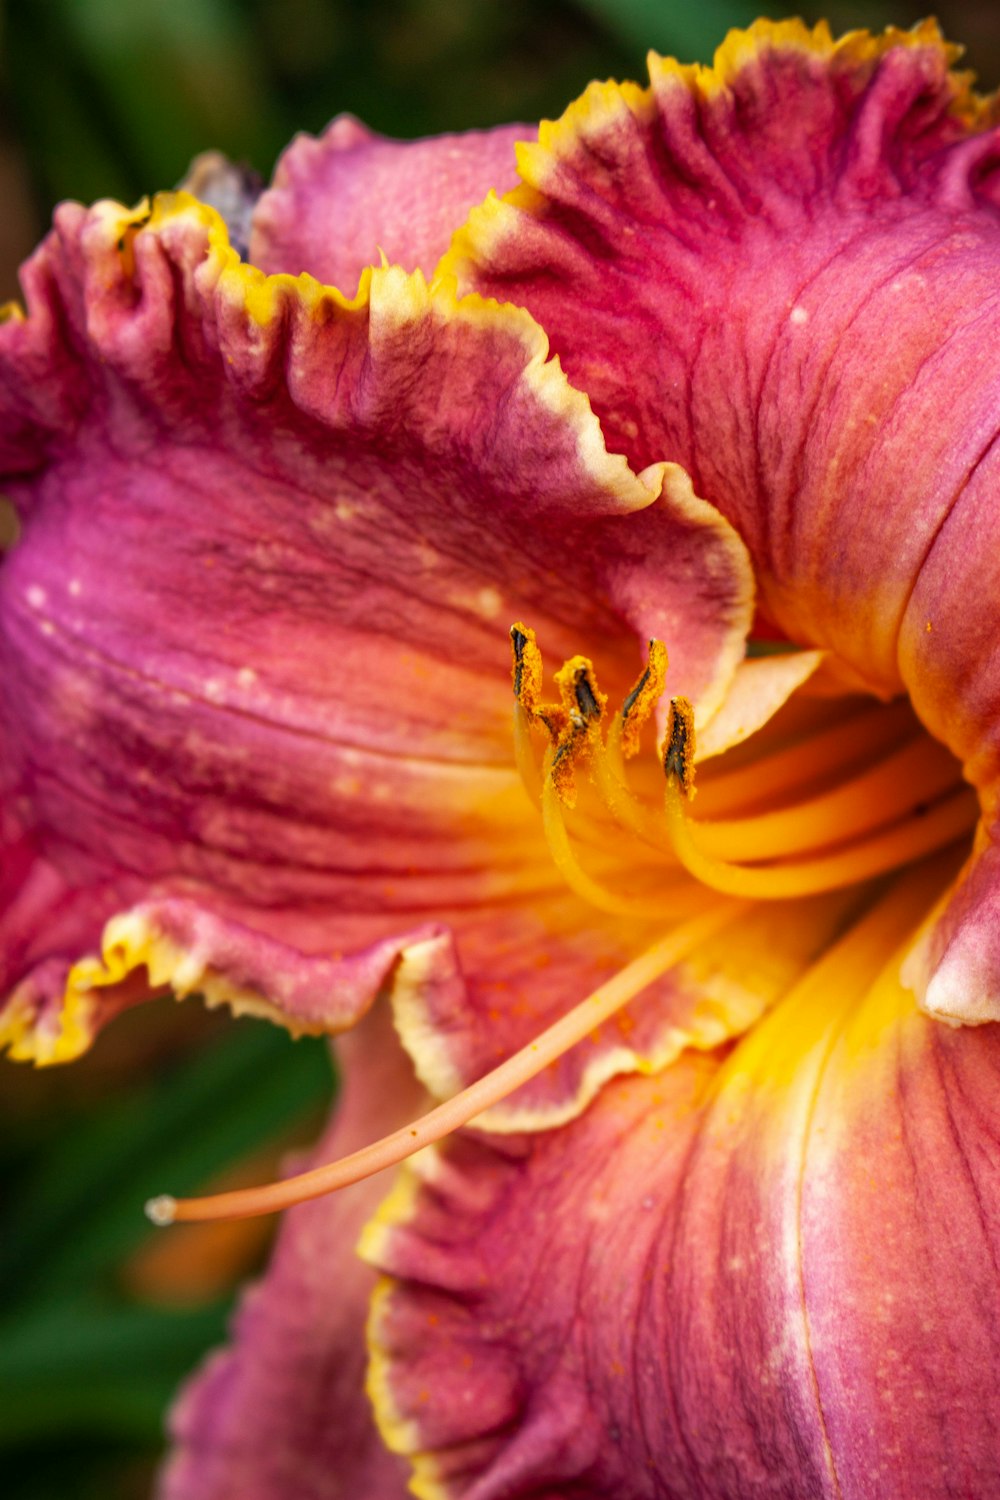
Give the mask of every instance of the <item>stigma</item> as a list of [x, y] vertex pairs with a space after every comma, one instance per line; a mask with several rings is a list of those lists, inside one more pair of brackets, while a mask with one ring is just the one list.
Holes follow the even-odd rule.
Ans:
[[975, 827], [978, 803], [949, 752], [923, 732], [907, 703], [874, 706], [858, 700], [848, 711], [821, 698], [805, 702], [791, 719], [781, 713], [748, 743], [698, 766], [695, 707], [681, 694], [666, 698], [669, 663], [665, 645], [652, 639], [634, 685], [612, 709], [590, 657], [572, 656], [555, 671], [547, 693], [544, 661], [533, 629], [519, 620], [511, 628], [514, 757], [525, 791], [536, 805], [552, 861], [582, 903], [614, 916], [651, 923], [661, 935], [613, 976], [499, 1066], [404, 1128], [340, 1160], [270, 1185], [198, 1199], [153, 1198], [146, 1210], [154, 1224], [265, 1214], [349, 1185], [390, 1167], [477, 1119], [551, 1065], [757, 902], [789, 901], [870, 881], [953, 845]]

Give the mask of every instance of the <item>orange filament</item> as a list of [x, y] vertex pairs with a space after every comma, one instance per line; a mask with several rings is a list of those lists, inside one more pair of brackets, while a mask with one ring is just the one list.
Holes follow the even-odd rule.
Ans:
[[[974, 792], [960, 784], [958, 768], [945, 749], [913, 731], [912, 709], [904, 702], [859, 713], [719, 774], [712, 765], [702, 788], [710, 818], [693, 819], [686, 808], [693, 795], [695, 740], [692, 705], [673, 699], [661, 764], [666, 776], [665, 815], [650, 779], [637, 781], [629, 766], [663, 687], [667, 654], [660, 642], [650, 641], [648, 665], [605, 731], [606, 701], [587, 657], [572, 657], [555, 676], [559, 701], [542, 703], [543, 667], [534, 632], [519, 622], [512, 627], [515, 756], [524, 786], [539, 808], [551, 857], [569, 887], [586, 903], [614, 917], [657, 923], [672, 930], [507, 1061], [412, 1124], [341, 1160], [268, 1186], [184, 1201], [160, 1196], [146, 1205], [153, 1223], [247, 1217], [281, 1209], [362, 1180], [471, 1123], [556, 1061], [755, 901], [805, 897], [870, 879], [950, 845], [973, 827], [978, 810]], [[881, 933], [881, 907], [827, 957], [838, 966]], [[545, 731], [546, 753], [536, 754], [536, 730]], [[595, 862], [585, 870], [577, 850]], [[852, 774], [829, 784], [846, 766]]]
[[843, 841], [872, 829], [888, 825], [956, 788], [959, 778], [955, 760], [943, 746], [926, 736], [903, 745], [876, 765], [819, 796], [779, 810], [730, 821], [696, 821], [695, 838], [700, 851], [727, 861], [758, 860], [783, 857]]
[[[854, 823], [847, 831], [867, 830], [888, 820], [872, 807], [908, 810], [911, 815], [870, 837], [813, 858], [762, 867], [742, 865], [717, 857], [702, 838], [713, 826], [702, 827], [687, 815], [686, 804], [693, 794], [694, 733], [691, 706], [683, 699], [672, 700], [670, 728], [663, 757], [667, 781], [665, 804], [668, 833], [676, 857], [698, 882], [721, 893], [746, 899], [781, 900], [840, 888], [880, 875], [952, 843], [975, 826], [979, 804], [971, 788], [961, 788], [929, 808], [922, 802], [926, 785], [940, 790], [955, 783], [954, 761], [929, 741], [906, 747], [853, 783], [862, 787], [859, 818], [843, 805], [843, 788], [796, 808], [747, 822], [778, 836], [796, 848], [815, 848], [818, 829], [821, 843], [836, 842], [837, 817]], [[897, 785], [902, 770], [925, 777], [917, 796], [908, 784], [900, 799]], [[740, 824], [723, 825], [723, 837], [739, 843]], [[796, 818], [804, 816], [806, 827], [801, 837], [796, 831]]]
[[680, 862], [697, 881], [721, 893], [746, 899], [775, 900], [802, 897], [847, 886], [880, 875], [944, 847], [972, 830], [978, 815], [978, 803], [972, 788], [963, 788], [925, 812], [915, 815], [868, 839], [816, 858], [763, 867], [751, 867], [725, 862], [704, 851], [699, 844], [698, 825], [686, 815], [682, 791], [675, 777], [668, 778], [666, 797], [667, 822], [673, 848]]
[[757, 804], [778, 793], [785, 793], [805, 783], [815, 782], [828, 773], [864, 756], [865, 760], [892, 746], [914, 723], [908, 701], [900, 700], [890, 705], [875, 707], [736, 770], [715, 775], [703, 781], [700, 794], [713, 815], [723, 814], [748, 802]]
[[541, 801], [542, 779], [531, 739], [531, 720], [524, 706], [519, 700], [515, 703], [513, 735], [516, 765], [523, 785], [530, 798], [536, 805]]
[[740, 903], [716, 903], [712, 909], [668, 934], [494, 1070], [413, 1123], [340, 1160], [265, 1186], [194, 1199], [154, 1198], [146, 1204], [147, 1216], [157, 1225], [187, 1221], [250, 1217], [283, 1209], [362, 1180], [403, 1160], [464, 1126], [537, 1075], [588, 1036], [657, 979], [744, 910]]
[[[705, 904], [705, 893], [685, 878], [678, 864], [674, 863], [672, 884], [662, 883], [654, 896], [639, 896], [624, 889], [614, 889], [597, 880], [583, 869], [576, 855], [565, 823], [561, 799], [556, 784], [549, 776], [544, 782], [541, 799], [544, 830], [553, 860], [568, 885], [582, 899], [599, 910], [635, 919], [668, 920], [702, 909]], [[626, 881], [631, 868], [625, 866]]]

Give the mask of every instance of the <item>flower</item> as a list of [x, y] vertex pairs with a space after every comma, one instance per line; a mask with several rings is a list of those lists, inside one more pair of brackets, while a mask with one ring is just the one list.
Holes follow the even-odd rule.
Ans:
[[[408, 265], [364, 268], [379, 223], [365, 180], [380, 196], [445, 148], [374, 144], [355, 124], [294, 148], [273, 189], [251, 205], [218, 162], [192, 184], [249, 227], [251, 263], [242, 265], [217, 215], [191, 196], [63, 211], [27, 274], [28, 316], [0, 340], [0, 388], [22, 538], [2, 572], [5, 836], [14, 871], [1, 929], [11, 989], [4, 1016], [14, 1053], [71, 1056], [143, 989], [199, 989], [300, 1029], [352, 1027], [348, 1100], [320, 1158], [410, 1118], [413, 1068], [444, 1103], [344, 1167], [320, 1171], [331, 1184], [392, 1161], [474, 1119], [410, 1164], [378, 1211], [379, 1183], [291, 1210], [270, 1276], [243, 1309], [232, 1348], [188, 1389], [176, 1416], [178, 1450], [163, 1479], [168, 1500], [297, 1495], [402, 1495], [407, 1469], [375, 1442], [357, 1389], [363, 1285], [347, 1235], [382, 1274], [373, 1302], [369, 1385], [383, 1439], [407, 1459], [423, 1497], [987, 1495], [996, 1486], [997, 1059], [991, 532], [993, 273], [998, 258], [994, 105], [977, 97], [933, 26], [833, 41], [826, 27], [764, 23], [731, 35], [708, 70], [653, 59], [650, 87], [598, 85], [518, 152], [521, 185], [475, 209], [427, 283], [452, 208], [498, 177], [512, 133], [463, 146], [461, 190], [411, 240], [387, 219], [384, 236]], [[295, 1180], [221, 1207], [255, 1212], [303, 1191]], [[502, 653], [510, 623], [516, 716], [512, 743]], [[354, 298], [301, 275], [361, 272]], [[745, 657], [756, 589], [755, 633], [780, 649]], [[163, 1217], [214, 1213], [219, 1205], [158, 1205]], [[332, 201], [358, 215], [331, 237]]]

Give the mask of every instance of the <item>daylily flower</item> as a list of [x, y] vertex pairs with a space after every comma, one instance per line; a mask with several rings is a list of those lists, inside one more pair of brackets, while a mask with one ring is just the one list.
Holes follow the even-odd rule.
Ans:
[[[196, 1379], [178, 1408], [169, 1500], [350, 1495], [459, 1497], [987, 1496], [998, 1491], [997, 1184], [997, 710], [994, 665], [995, 272], [1000, 261], [1000, 133], [934, 27], [833, 41], [825, 27], [764, 23], [729, 38], [709, 70], [652, 59], [650, 87], [596, 85], [508, 165], [517, 131], [407, 148], [374, 141], [352, 122], [296, 146], [259, 202], [219, 161], [202, 162], [191, 183], [249, 240], [244, 264], [206, 201], [167, 194], [142, 211], [66, 206], [26, 273], [27, 317], [0, 330], [3, 466], [24, 530], [2, 573], [6, 1023], [12, 1053], [45, 1061], [74, 1055], [109, 1017], [151, 990], [193, 991], [313, 1032], [350, 1028], [346, 1105], [316, 1159], [365, 1148], [300, 1183], [157, 1209], [162, 1218], [261, 1211], [382, 1168], [474, 1121], [413, 1159], [379, 1209], [380, 1181], [292, 1209], [270, 1274], [241, 1312], [234, 1345]], [[382, 1273], [369, 1323], [370, 1387], [382, 1442], [359, 1395], [365, 1272], [347, 1259], [363, 1218], [362, 1254]], [[492, 185], [430, 277], [449, 222]], [[415, 235], [385, 205], [427, 201]], [[415, 1072], [432, 1108], [413, 1124]], [[746, 655], [751, 630], [779, 649]]]

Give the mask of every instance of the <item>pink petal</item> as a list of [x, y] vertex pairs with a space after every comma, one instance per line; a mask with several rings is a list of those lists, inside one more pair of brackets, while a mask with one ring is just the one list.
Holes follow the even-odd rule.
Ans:
[[[405, 1500], [405, 1466], [380, 1443], [363, 1390], [365, 1359], [364, 1321], [375, 1276], [353, 1253], [358, 1232], [386, 1189], [381, 1175], [341, 1195], [300, 1206], [287, 1215], [266, 1278], [245, 1295], [234, 1325], [232, 1346], [213, 1355], [186, 1386], [170, 1421], [176, 1447], [160, 1481], [160, 1500], [375, 1500]], [[315, 1149], [317, 1162], [344, 1154], [402, 1123], [419, 1108], [421, 1096], [404, 1055], [391, 1036], [387, 1014], [380, 1011], [341, 1044], [344, 1086], [333, 1123]]]
[[372, 1384], [384, 1436], [394, 1450], [408, 1454], [426, 1493], [483, 1500], [525, 1500], [531, 1496], [761, 1500], [765, 1497], [912, 1500], [991, 1494], [996, 1475], [1000, 1346], [994, 1313], [1000, 1229], [995, 1098], [1000, 1064], [1000, 1030], [951, 1031], [922, 1018], [898, 980], [898, 946], [941, 880], [933, 871], [908, 877], [814, 974], [723, 1061], [689, 1055], [658, 1077], [613, 1083], [582, 1118], [558, 1132], [499, 1143], [469, 1136], [415, 1163], [407, 1193], [397, 1191], [364, 1235], [363, 1252], [394, 1279], [375, 1300]]
[[714, 70], [687, 69], [654, 57], [651, 87], [595, 85], [520, 156], [525, 186], [475, 212], [447, 262], [465, 285], [527, 305], [543, 324], [571, 378], [589, 392], [612, 447], [640, 465], [662, 455], [687, 465], [698, 489], [735, 521], [752, 552], [765, 610], [791, 639], [834, 648], [880, 691], [900, 690], [895, 644], [911, 588], [935, 534], [995, 433], [992, 323], [1000, 230], [992, 181], [998, 141], [960, 76], [948, 72], [952, 55], [931, 24], [876, 40], [857, 32], [833, 44], [824, 26], [762, 22], [721, 47]]
[[[547, 1129], [576, 1117], [611, 1078], [634, 1072], [656, 1072], [672, 1063], [686, 1047], [710, 1050], [746, 1032], [780, 999], [831, 941], [857, 897], [855, 892], [837, 892], [813, 899], [754, 907], [649, 986], [610, 1021], [594, 1028], [587, 1039], [479, 1118], [488, 1129], [503, 1131]], [[530, 909], [487, 911], [463, 930], [461, 948], [475, 952], [478, 968], [462, 986], [430, 985], [396, 1003], [397, 1026], [424, 1082], [437, 1097], [448, 1097], [511, 1056], [660, 938], [671, 916], [668, 900], [658, 920], [608, 916], [567, 895], [536, 897]]]
[[[30, 317], [0, 329], [0, 455], [24, 528], [0, 579], [0, 709], [11, 848], [45, 895], [8, 918], [6, 1040], [41, 1060], [78, 1052], [145, 965], [150, 981], [284, 1018], [294, 1029], [339, 1029], [353, 1022], [380, 989], [425, 993], [481, 972], [474, 942], [456, 955], [453, 934], [471, 914], [524, 901], [559, 882], [513, 767], [507, 625], [530, 617], [554, 661], [597, 641], [612, 690], [623, 696], [638, 666], [638, 638], [668, 637], [677, 685], [710, 713], [725, 694], [749, 619], [750, 585], [741, 544], [677, 471], [659, 465], [639, 478], [606, 450], [586, 400], [567, 385], [528, 315], [454, 297], [394, 268], [372, 272], [353, 303], [307, 279], [267, 278], [235, 261], [215, 214], [182, 195], [158, 200], [149, 223], [111, 204], [61, 209], [55, 231], [26, 270]], [[77, 1016], [74, 1038], [49, 1034], [65, 988]], [[31, 1041], [45, 1017], [47, 1042]]]
[[514, 143], [535, 138], [533, 126], [514, 125], [414, 141], [395, 141], [376, 134], [350, 115], [338, 116], [319, 138], [299, 134], [279, 160], [272, 185], [255, 206], [249, 259], [266, 272], [308, 272], [327, 283], [353, 290], [364, 267], [379, 264], [382, 253], [391, 263], [430, 274], [449, 243], [452, 232], [491, 188], [504, 193], [517, 182]]
[[[1000, 581], [996, 528], [1000, 233], [996, 107], [975, 97], [932, 23], [874, 38], [855, 32], [834, 43], [825, 26], [762, 22], [725, 42], [711, 71], [653, 58], [650, 87], [595, 85], [520, 156], [523, 186], [475, 211], [444, 264], [468, 287], [527, 306], [545, 327], [571, 380], [588, 390], [612, 448], [639, 465], [662, 455], [686, 465], [698, 489], [736, 525], [752, 554], [764, 615], [793, 641], [827, 648], [845, 676], [883, 696], [907, 691], [930, 730], [952, 748], [981, 794], [990, 843], [1000, 840], [1000, 668], [996, 628]], [[923, 992], [929, 1009], [959, 1019], [1000, 1018], [1000, 955], [992, 935], [997, 904], [992, 862], [982, 867], [924, 957]], [[933, 977], [947, 950], [948, 975]]]

